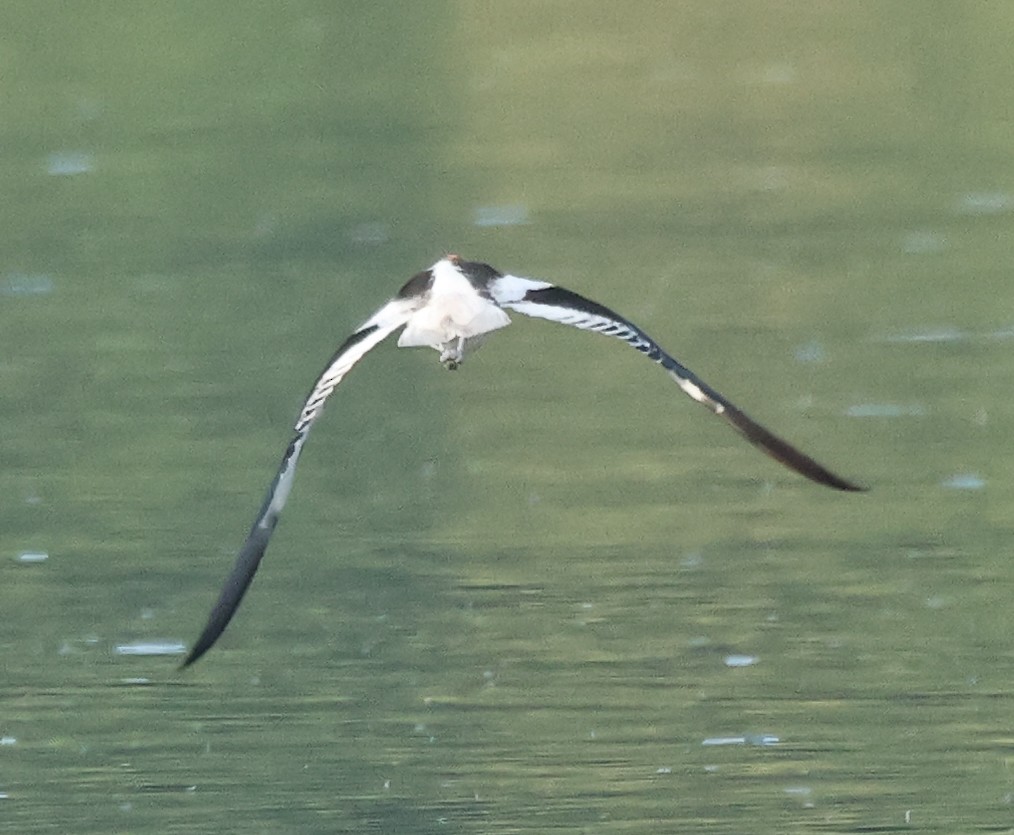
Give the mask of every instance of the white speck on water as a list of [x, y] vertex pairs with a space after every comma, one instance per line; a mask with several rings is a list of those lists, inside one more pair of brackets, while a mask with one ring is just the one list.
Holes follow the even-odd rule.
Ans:
[[61, 151], [52, 153], [47, 157], [46, 166], [46, 173], [53, 176], [72, 176], [90, 172], [94, 169], [94, 158], [91, 153], [83, 151]]
[[806, 786], [790, 786], [783, 790], [786, 795], [800, 799], [803, 808], [814, 808], [815, 804], [812, 798], [813, 793], [811, 788]]
[[184, 654], [185, 646], [182, 642], [139, 642], [117, 645], [114, 650], [115, 654], [126, 656], [155, 656]]
[[1005, 340], [1014, 338], [1014, 325], [1007, 325], [1007, 326], [995, 329], [988, 334], [989, 338], [997, 340]]
[[54, 282], [50, 274], [40, 273], [22, 273], [16, 272], [8, 275], [0, 284], [0, 295], [12, 297], [29, 297], [47, 295], [54, 290]]
[[923, 406], [918, 404], [866, 403], [849, 406], [845, 413], [848, 417], [868, 418], [884, 417], [888, 418], [905, 417], [920, 417], [925, 415], [925, 410]]
[[793, 351], [794, 357], [798, 362], [810, 364], [816, 364], [826, 361], [826, 351], [821, 343], [815, 340], [812, 340], [799, 346]]
[[17, 558], [17, 562], [24, 564], [35, 564], [45, 562], [49, 557], [48, 553], [39, 551], [26, 551], [19, 554]]
[[903, 253], [917, 255], [935, 254], [944, 251], [947, 245], [945, 237], [935, 232], [923, 230], [909, 232], [903, 237], [901, 247]]
[[961, 474], [955, 474], [945, 479], [941, 482], [941, 486], [947, 489], [962, 490], [980, 490], [984, 488], [986, 484], [986, 479], [975, 473], [965, 473]]
[[951, 326], [940, 326], [914, 329], [889, 333], [874, 339], [881, 342], [901, 344], [939, 343], [949, 343], [969, 340], [970, 336], [968, 332], [959, 328]]
[[955, 209], [958, 214], [979, 216], [1000, 214], [1014, 209], [1014, 197], [1011, 193], [999, 192], [972, 192], [959, 196]]
[[732, 654], [725, 657], [724, 662], [727, 667], [736, 668], [747, 667], [756, 664], [760, 660], [756, 656], [736, 654]]
[[989, 340], [1004, 341], [1014, 338], [1014, 324], [1007, 324], [990, 330], [970, 331], [953, 326], [925, 327], [892, 332], [871, 336], [870, 340], [874, 342], [893, 344], [943, 344]]
[[474, 212], [473, 219], [474, 225], [478, 227], [491, 227], [510, 226], [527, 224], [529, 220], [527, 207], [521, 204], [506, 204], [477, 207]]
[[16, 744], [17, 740], [14, 736], [2, 736], [0, 739], [0, 746], [12, 746]]
[[703, 564], [704, 559], [702, 553], [698, 551], [693, 551], [686, 554], [680, 561], [680, 567], [689, 569], [696, 568]]
[[701, 744], [705, 746], [753, 745], [758, 746], [772, 746], [778, 744], [779, 740], [777, 736], [765, 734], [750, 734], [742, 736], [712, 737], [704, 739]]
[[796, 68], [790, 64], [776, 63], [748, 69], [743, 75], [743, 81], [748, 84], [767, 85], [783, 85], [795, 83], [797, 77]]
[[384, 222], [366, 222], [353, 227], [349, 230], [348, 235], [349, 239], [354, 243], [364, 245], [375, 245], [385, 243], [390, 239], [391, 231], [390, 225]]

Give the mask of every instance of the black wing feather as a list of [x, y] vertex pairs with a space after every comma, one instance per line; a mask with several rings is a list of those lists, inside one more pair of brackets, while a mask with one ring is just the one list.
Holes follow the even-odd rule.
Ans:
[[[669, 354], [643, 330], [611, 309], [562, 287], [507, 276], [499, 303], [504, 307], [527, 315], [546, 319], [619, 338], [664, 368], [686, 393], [726, 420], [750, 442], [776, 460], [814, 482], [843, 491], [862, 491], [867, 489], [832, 472], [809, 456], [758, 423]], [[526, 290], [523, 281], [530, 285]]]
[[257, 516], [215, 603], [200, 635], [181, 664], [181, 669], [190, 666], [211, 648], [226, 628], [239, 606], [265, 553], [292, 485], [298, 460], [312, 425], [322, 412], [326, 400], [348, 372], [369, 350], [406, 322], [410, 314], [418, 305], [416, 300], [397, 298], [386, 305], [372, 318], [342, 343], [314, 384], [304, 403], [294, 427], [294, 434], [283, 456]]

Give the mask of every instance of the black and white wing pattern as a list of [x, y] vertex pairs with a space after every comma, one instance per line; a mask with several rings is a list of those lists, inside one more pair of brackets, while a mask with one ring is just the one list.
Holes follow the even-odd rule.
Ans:
[[294, 434], [288, 446], [258, 514], [230, 572], [201, 634], [180, 666], [187, 667], [199, 659], [215, 642], [231, 620], [255, 574], [291, 489], [298, 460], [312, 426], [323, 410], [325, 401], [353, 366], [373, 348], [406, 323], [424, 302], [424, 297], [405, 292], [428, 281], [428, 273], [421, 273], [410, 281], [396, 298], [391, 300], [364, 323], [340, 346], [314, 384], [304, 403], [294, 427]]
[[490, 282], [489, 295], [501, 307], [533, 317], [540, 318], [615, 337], [622, 340], [664, 368], [681, 389], [692, 398], [726, 420], [748, 440], [773, 458], [812, 481], [843, 491], [861, 491], [865, 488], [840, 477], [759, 424], [676, 360], [643, 330], [610, 309], [569, 290], [545, 282], [509, 275], [502, 275]]

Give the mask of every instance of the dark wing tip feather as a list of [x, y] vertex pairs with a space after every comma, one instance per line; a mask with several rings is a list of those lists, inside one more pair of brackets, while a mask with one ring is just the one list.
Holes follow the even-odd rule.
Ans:
[[262, 527], [256, 524], [245, 542], [199, 637], [181, 664], [180, 669], [185, 669], [202, 657], [215, 643], [224, 631], [235, 613], [256, 572], [258, 565], [266, 550], [274, 526]]
[[815, 482], [837, 490], [851, 492], [866, 492], [868, 488], [849, 481], [829, 470], [807, 455], [754, 421], [737, 408], [727, 405], [721, 413], [746, 439], [773, 458], [794, 471]]

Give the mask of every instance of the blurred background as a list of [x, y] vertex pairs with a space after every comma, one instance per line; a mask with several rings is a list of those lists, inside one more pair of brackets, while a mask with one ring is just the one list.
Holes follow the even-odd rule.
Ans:
[[[127, 3], [7, 3], [0, 11], [0, 612], [0, 830], [15, 832], [715, 832], [1004, 831], [1012, 825], [1012, 457], [1014, 8], [1004, 3], [714, 2]], [[342, 384], [310, 438], [291, 500], [250, 595], [218, 646], [192, 670], [176, 672], [181, 651], [196, 635], [266, 490], [306, 391], [337, 345], [410, 277], [449, 251], [570, 288], [619, 310], [746, 411], [841, 474], [871, 486], [869, 495], [842, 495], [810, 484], [764, 457], [678, 391], [661, 371], [616, 341], [520, 317], [451, 376], [431, 351], [379, 347]]]

